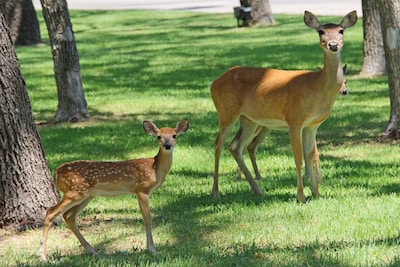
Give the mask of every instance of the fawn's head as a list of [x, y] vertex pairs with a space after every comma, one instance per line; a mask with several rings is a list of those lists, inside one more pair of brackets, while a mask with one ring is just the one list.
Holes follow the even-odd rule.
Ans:
[[159, 144], [161, 149], [165, 151], [170, 151], [172, 152], [176, 144], [176, 137], [181, 134], [187, 131], [189, 127], [189, 122], [187, 119], [183, 119], [177, 123], [175, 128], [165, 127], [158, 129], [156, 125], [153, 122], [149, 121], [144, 121], [143, 123], [143, 127], [144, 129], [148, 134], [156, 136], [158, 139]]
[[320, 39], [320, 45], [325, 51], [329, 51], [335, 53], [341, 50], [343, 46], [343, 35], [345, 29], [351, 27], [356, 23], [357, 19], [357, 15], [356, 11], [353, 11], [344, 16], [342, 20], [339, 24], [330, 23], [322, 25], [319, 21], [315, 15], [308, 11], [305, 11], [304, 16], [304, 21], [307, 26], [314, 29], [319, 33]]

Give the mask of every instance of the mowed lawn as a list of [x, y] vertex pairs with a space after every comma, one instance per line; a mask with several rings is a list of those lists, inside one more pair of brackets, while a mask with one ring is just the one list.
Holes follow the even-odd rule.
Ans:
[[[310, 202], [300, 205], [296, 200], [296, 171], [287, 132], [272, 132], [260, 147], [257, 154], [261, 173], [264, 178], [258, 183], [266, 195], [253, 196], [247, 181], [235, 182], [236, 165], [226, 146], [221, 159], [220, 187], [222, 199], [212, 199], [211, 194], [214, 151], [213, 145], [218, 129], [217, 117], [209, 92], [209, 84], [230, 67], [237, 65], [313, 70], [324, 65], [317, 33], [304, 25], [302, 15], [275, 15], [276, 26], [260, 28], [238, 28], [232, 14], [211, 14], [181, 11], [72, 11], [71, 16], [79, 53], [83, 83], [91, 119], [85, 123], [52, 125], [44, 123], [54, 116], [57, 104], [57, 95], [47, 31], [40, 12], [41, 33], [45, 44], [33, 47], [17, 47], [17, 52], [49, 166], [52, 172], [61, 163], [78, 159], [108, 160], [112, 161], [154, 156], [158, 149], [156, 140], [143, 131], [142, 120], [150, 120], [161, 126], [174, 126], [179, 119], [189, 118], [190, 130], [179, 137], [172, 169], [163, 186], [151, 195], [154, 241], [159, 253], [158, 258], [147, 251], [144, 227], [135, 196], [126, 196], [110, 199], [98, 198], [92, 201], [79, 218], [78, 222], [83, 234], [100, 253], [100, 258], [89, 257], [63, 221], [50, 231], [48, 243], [48, 263], [42, 263], [36, 256], [42, 229], [34, 229], [19, 233], [0, 230], [0, 266], [265, 266], [400, 266], [400, 231], [399, 192], [400, 148], [397, 142], [377, 142], [376, 137], [385, 129], [389, 116], [389, 95], [386, 77], [371, 79], [358, 79], [357, 74], [362, 65], [363, 49], [362, 19], [352, 28], [346, 30], [342, 61], [348, 65], [347, 84], [350, 95], [338, 96], [330, 117], [320, 126], [317, 136], [324, 182], [320, 186], [321, 199], [312, 199], [307, 180], [305, 192]], [[340, 22], [341, 17], [322, 16], [320, 22]]]

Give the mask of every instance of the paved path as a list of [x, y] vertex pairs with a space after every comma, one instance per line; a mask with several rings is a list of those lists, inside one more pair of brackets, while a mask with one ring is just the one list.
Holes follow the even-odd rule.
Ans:
[[[169, 10], [184, 10], [217, 13], [231, 13], [234, 6], [239, 6], [239, 0], [144, 0], [71, 0], [67, 0], [69, 9], [86, 10], [106, 10], [129, 9], [135, 10], [140, 9]], [[306, 9], [317, 15], [343, 15], [355, 9], [361, 17], [361, 0], [270, 0], [272, 11], [275, 14], [302, 14]], [[41, 9], [39, 0], [32, 0], [37, 9]]]

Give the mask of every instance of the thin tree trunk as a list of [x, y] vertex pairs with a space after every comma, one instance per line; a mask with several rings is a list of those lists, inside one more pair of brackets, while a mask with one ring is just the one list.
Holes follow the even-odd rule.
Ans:
[[381, 20], [381, 25], [383, 36], [383, 40], [385, 55], [388, 78], [388, 81], [390, 93], [390, 116], [388, 125], [385, 131], [381, 136], [383, 138], [400, 139], [400, 63], [400, 15], [400, 2], [397, 0], [379, 0], [380, 9], [379, 9]]
[[72, 122], [83, 121], [89, 118], [89, 114], [87, 108], [87, 103], [84, 94], [80, 71], [79, 58], [73, 31], [66, 0], [41, 0], [41, 4], [49, 35], [54, 64], [54, 70], [58, 93], [58, 108], [53, 122], [71, 121]]
[[250, 24], [253, 25], [262, 25], [262, 26], [266, 25], [270, 25], [275, 23], [275, 21], [273, 17], [272, 12], [271, 6], [269, 0], [248, 0], [246, 1], [250, 3], [252, 11], [251, 12], [251, 17], [252, 19]]
[[362, 0], [363, 20], [364, 44], [364, 52], [363, 65], [361, 70], [359, 76], [364, 77], [371, 77], [383, 75], [386, 73], [385, 53], [384, 54], [381, 25], [379, 24], [380, 19], [379, 10], [378, 8], [380, 3], [375, 0]]
[[52, 180], [44, 155], [32, 113], [28, 96], [25, 85], [11, 40], [9, 30], [4, 18], [0, 12], [0, 53], [0, 174], [0, 228], [9, 227], [20, 229], [42, 225], [46, 210], [57, 203], [59, 199], [59, 195]]

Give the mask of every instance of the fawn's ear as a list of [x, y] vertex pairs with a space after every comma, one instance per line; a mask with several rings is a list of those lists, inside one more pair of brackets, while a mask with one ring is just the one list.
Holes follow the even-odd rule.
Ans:
[[177, 135], [179, 135], [185, 132], [189, 129], [189, 123], [188, 119], [184, 119], [180, 121], [176, 124], [176, 126], [175, 130]]
[[151, 135], [157, 135], [158, 133], [158, 129], [157, 127], [153, 122], [149, 121], [144, 121], [143, 123], [143, 127], [145, 131], [146, 132]]

